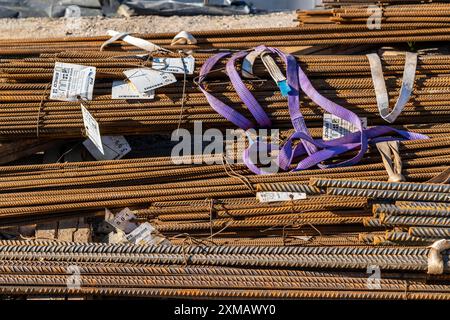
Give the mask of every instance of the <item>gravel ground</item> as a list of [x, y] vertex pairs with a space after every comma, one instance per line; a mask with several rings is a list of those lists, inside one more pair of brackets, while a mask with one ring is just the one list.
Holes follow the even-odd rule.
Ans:
[[174, 16], [170, 17], [152, 16], [140, 16], [128, 18], [113, 18], [93, 17], [52, 19], [48, 18], [6, 19], [0, 19], [0, 39], [16, 38], [31, 38], [74, 36], [85, 36], [104, 35], [107, 30], [111, 29], [124, 32], [139, 33], [172, 32], [178, 32], [182, 30], [192, 31], [201, 30], [248, 28], [281, 27], [295, 26], [297, 24], [294, 20], [296, 16], [294, 11], [275, 13], [257, 15], [223, 16], [200, 16], [186, 17]]

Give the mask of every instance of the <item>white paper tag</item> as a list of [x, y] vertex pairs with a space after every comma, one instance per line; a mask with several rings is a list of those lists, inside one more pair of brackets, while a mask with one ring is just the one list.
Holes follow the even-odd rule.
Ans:
[[123, 231], [128, 234], [129, 233], [136, 229], [139, 226], [135, 223], [130, 221], [131, 220], [136, 219], [136, 217], [132, 211], [128, 208], [126, 208], [117, 213], [113, 220], [109, 221], [108, 222], [115, 227]]
[[168, 85], [177, 81], [174, 75], [171, 73], [154, 70], [141, 68], [139, 69], [133, 69], [124, 71], [124, 73], [127, 77], [140, 93], [145, 93], [151, 90], [164, 86]]
[[78, 101], [78, 96], [86, 100], [92, 100], [94, 83], [95, 82], [96, 68], [94, 67], [67, 63], [55, 62], [50, 99], [64, 101]]
[[184, 74], [186, 71], [186, 74], [193, 74], [195, 65], [195, 58], [192, 56], [181, 58], [153, 58], [152, 68], [158, 70], [174, 73], [180, 74]]
[[134, 86], [134, 85], [127, 81], [116, 80], [118, 81], [113, 81], [112, 88], [112, 99], [129, 99], [127, 100], [136, 99], [154, 99], [154, 90], [150, 90], [150, 91], [144, 93], [140, 93]]
[[154, 244], [154, 241], [152, 233], [155, 229], [150, 223], [146, 222], [139, 226], [126, 236], [126, 239], [131, 242], [138, 244]]
[[306, 199], [306, 193], [290, 192], [257, 192], [257, 199], [261, 202], [275, 202], [284, 201], [299, 200]]
[[[340, 138], [350, 133], [356, 132], [358, 130], [354, 125], [349, 122], [329, 113], [325, 113], [323, 119], [323, 140], [327, 141], [335, 139]], [[362, 117], [364, 118], [360, 118], [362, 123], [363, 129], [367, 129], [367, 118]]]
[[82, 103], [81, 107], [83, 119], [85, 130], [87, 136], [97, 148], [100, 152], [102, 154], [104, 154], [104, 151], [98, 123], [95, 119], [85, 107]]
[[115, 160], [120, 159], [124, 156], [131, 151], [131, 148], [125, 137], [121, 136], [103, 136], [101, 138], [104, 154], [100, 153], [96, 145], [89, 139], [86, 140], [82, 143], [92, 156], [97, 160]]

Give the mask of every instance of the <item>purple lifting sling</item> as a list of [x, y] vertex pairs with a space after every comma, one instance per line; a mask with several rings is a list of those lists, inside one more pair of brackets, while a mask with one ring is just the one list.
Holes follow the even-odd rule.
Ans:
[[[278, 165], [282, 170], [287, 171], [296, 158], [307, 155], [296, 165], [293, 171], [308, 169], [316, 165], [320, 168], [328, 168], [353, 165], [360, 161], [368, 148], [368, 144], [383, 141], [402, 139], [383, 135], [394, 133], [407, 140], [428, 139], [425, 135], [396, 129], [385, 126], [378, 126], [367, 129], [363, 129], [360, 118], [354, 113], [320, 95], [298, 64], [294, 56], [284, 53], [278, 49], [263, 46], [259, 46], [254, 50], [258, 52], [268, 51], [279, 56], [286, 65], [286, 75], [287, 83], [291, 89], [288, 96], [288, 108], [292, 124], [295, 130], [279, 150], [278, 159]], [[257, 127], [266, 128], [271, 127], [271, 121], [262, 107], [244, 84], [235, 66], [236, 61], [245, 57], [250, 52], [242, 51], [231, 56], [226, 65], [226, 72], [236, 92], [256, 121], [257, 125], [238, 112], [215, 97], [207, 91], [203, 85], [207, 75], [218, 62], [232, 53], [226, 52], [217, 54], [208, 59], [201, 68], [199, 79], [199, 88], [203, 92], [212, 108], [218, 113], [240, 128], [246, 130]], [[301, 89], [311, 100], [327, 112], [351, 123], [358, 131], [337, 139], [326, 141], [319, 139], [312, 139], [300, 110], [299, 95]], [[257, 141], [249, 144], [249, 146], [244, 152], [243, 159], [248, 168], [256, 174], [264, 174], [263, 170], [250, 160], [250, 153], [257, 151], [259, 146], [265, 142]], [[359, 149], [357, 155], [350, 159], [337, 163], [325, 165], [321, 163], [348, 151]], [[276, 145], [266, 144], [265, 146], [269, 151]], [[293, 145], [293, 140], [300, 140], [302, 144]]]

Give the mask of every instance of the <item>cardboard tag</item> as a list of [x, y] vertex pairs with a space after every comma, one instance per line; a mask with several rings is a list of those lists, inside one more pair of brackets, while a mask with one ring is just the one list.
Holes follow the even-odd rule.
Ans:
[[132, 242], [136, 244], [154, 244], [154, 238], [152, 234], [152, 232], [156, 230], [155, 229], [150, 223], [146, 222], [139, 226], [126, 236], [126, 239], [130, 242]]
[[130, 221], [136, 219], [136, 217], [132, 211], [128, 208], [126, 208], [117, 213], [113, 220], [109, 221], [108, 222], [116, 228], [121, 230], [125, 232], [127, 234], [131, 232], [137, 228], [139, 226], [135, 223]]
[[56, 62], [55, 64], [51, 90], [50, 99], [62, 101], [77, 101], [79, 96], [80, 98], [86, 100], [92, 100], [96, 71], [95, 67], [66, 63]]
[[131, 148], [125, 137], [121, 136], [102, 136], [101, 140], [104, 152], [103, 154], [99, 152], [99, 150], [95, 144], [89, 139], [86, 140], [82, 143], [92, 156], [97, 160], [115, 160], [120, 159], [131, 151]]
[[190, 75], [194, 73], [195, 62], [195, 58], [192, 56], [181, 58], [153, 58], [152, 68], [158, 70], [179, 74], [183, 74], [185, 73]]
[[104, 154], [104, 151], [98, 123], [95, 119], [85, 107], [82, 103], [81, 108], [83, 119], [85, 130], [87, 136], [97, 148], [100, 152], [102, 154]]
[[154, 99], [155, 93], [154, 95], [154, 90], [150, 90], [150, 91], [144, 93], [140, 93], [130, 82], [126, 81], [116, 80], [118, 81], [113, 81], [112, 88], [112, 99], [126, 99], [130, 100], [135, 99]]
[[277, 202], [284, 201], [299, 200], [306, 199], [306, 193], [290, 192], [257, 192], [257, 199], [261, 202]]
[[[348, 134], [358, 131], [353, 124], [336, 116], [331, 114], [325, 113], [323, 120], [323, 140], [327, 141], [343, 137]], [[361, 118], [363, 129], [367, 129], [367, 118]]]
[[164, 86], [168, 85], [177, 81], [174, 75], [171, 73], [154, 70], [141, 68], [139, 69], [133, 69], [124, 71], [124, 73], [127, 77], [140, 93], [145, 93], [151, 90]]

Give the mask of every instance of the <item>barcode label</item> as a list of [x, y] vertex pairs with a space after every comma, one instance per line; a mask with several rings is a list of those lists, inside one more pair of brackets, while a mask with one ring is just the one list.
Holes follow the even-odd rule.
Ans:
[[82, 143], [85, 147], [96, 160], [115, 160], [123, 158], [127, 154], [132, 150], [128, 142], [124, 136], [102, 136], [101, 140], [104, 152], [104, 154], [100, 153], [96, 145], [89, 139], [86, 140]]
[[193, 74], [195, 65], [195, 58], [192, 56], [181, 58], [153, 58], [152, 68], [158, 70], [174, 73], [181, 74]]
[[172, 73], [148, 69], [139, 69], [132, 69], [123, 72], [140, 93], [146, 93], [151, 90], [164, 86], [168, 85], [177, 81], [175, 77]]
[[[354, 125], [347, 121], [343, 119], [331, 114], [325, 113], [323, 120], [323, 140], [327, 141], [343, 137], [348, 134], [358, 131], [358, 130]], [[363, 129], [367, 129], [367, 118], [360, 118], [362, 123]]]
[[257, 199], [261, 202], [275, 202], [284, 201], [299, 200], [306, 199], [306, 194], [304, 193], [292, 192], [257, 192]]
[[86, 100], [92, 100], [96, 71], [95, 67], [66, 63], [56, 62], [55, 65], [50, 96], [50, 99], [62, 101], [77, 101], [79, 97]]
[[140, 93], [134, 86], [134, 85], [127, 81], [123, 81], [119, 80], [117, 81], [113, 81], [112, 88], [112, 99], [130, 99], [128, 100], [137, 99], [154, 99], [154, 90], [151, 90], [144, 93]]
[[98, 123], [88, 110], [87, 110], [83, 104], [81, 104], [81, 108], [82, 112], [84, 126], [85, 128], [85, 132], [87, 136], [97, 148], [100, 152], [102, 154], [104, 154], [103, 146]]

